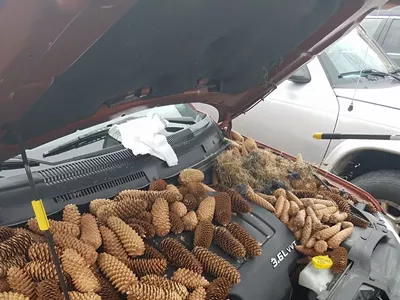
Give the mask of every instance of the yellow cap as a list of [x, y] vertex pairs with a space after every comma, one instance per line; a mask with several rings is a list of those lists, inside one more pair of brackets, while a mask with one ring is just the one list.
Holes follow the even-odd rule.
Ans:
[[314, 133], [313, 136], [314, 139], [321, 139], [322, 137], [322, 133]]
[[333, 263], [333, 261], [327, 256], [316, 256], [312, 258], [312, 264], [313, 264], [315, 268], [320, 269], [330, 269]]
[[35, 201], [31, 201], [35, 216], [38, 223], [39, 227], [40, 230], [44, 231], [49, 229], [49, 222], [47, 216], [42, 200], [33, 200]]

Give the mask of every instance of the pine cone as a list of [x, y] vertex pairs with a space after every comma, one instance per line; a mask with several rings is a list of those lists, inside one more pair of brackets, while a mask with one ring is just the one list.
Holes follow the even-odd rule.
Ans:
[[118, 238], [121, 242], [129, 256], [135, 257], [144, 254], [144, 242], [142, 238], [131, 228], [123, 221], [117, 217], [110, 217], [107, 221], [108, 227], [116, 234]]
[[298, 227], [296, 228], [301, 228], [305, 225], [306, 215], [306, 211], [303, 209], [298, 212], [293, 221], [294, 226]]
[[155, 248], [147, 244], [145, 244], [145, 251], [143, 257], [149, 259], [166, 259], [164, 255]]
[[101, 246], [102, 242], [101, 235], [97, 224], [95, 219], [93, 215], [89, 214], [84, 214], [81, 219], [81, 235], [80, 240], [85, 243], [91, 246], [95, 249], [97, 249]]
[[290, 202], [291, 201], [295, 202], [299, 208], [300, 209], [304, 209], [304, 205], [303, 204], [297, 196], [293, 193], [289, 191], [286, 192], [287, 198]]
[[[148, 239], [153, 238], [155, 235], [155, 228], [153, 224], [147, 221], [142, 220], [134, 218], [130, 218], [124, 221], [129, 225], [136, 224], [141, 226], [145, 231], [145, 237]], [[152, 221], [152, 216], [151, 219]]]
[[327, 242], [323, 240], [319, 240], [318, 242], [317, 240], [314, 246], [314, 250], [319, 254], [323, 254], [327, 251], [328, 247], [328, 246]]
[[130, 259], [128, 262], [128, 266], [137, 276], [141, 277], [147, 275], [163, 275], [165, 272], [167, 267], [167, 263], [166, 259], [144, 259], [140, 258], [138, 259]]
[[161, 191], [166, 190], [167, 184], [163, 179], [158, 179], [149, 184], [149, 190], [154, 191]]
[[181, 172], [178, 179], [181, 184], [186, 184], [190, 182], [200, 182], [204, 181], [204, 173], [201, 171], [197, 169], [185, 169], [181, 171]]
[[177, 293], [167, 290], [165, 290], [159, 287], [151, 285], [139, 283], [138, 284], [131, 286], [129, 292], [127, 299], [128, 300], [146, 300], [155, 299], [177, 300], [181, 299]]
[[239, 223], [235, 222], [231, 222], [226, 228], [245, 248], [247, 253], [251, 256], [260, 256], [262, 253], [261, 247], [257, 240], [246, 231]]
[[[53, 234], [56, 233], [64, 233], [72, 236], [75, 237], [79, 236], [80, 232], [80, 230], [79, 226], [72, 223], [61, 221], [49, 220], [49, 226], [50, 224], [49, 232]], [[31, 219], [29, 220], [28, 220], [27, 224], [30, 230], [37, 234], [43, 235], [45, 233], [44, 232], [40, 230], [39, 226], [36, 219]]]
[[215, 218], [216, 220], [219, 224], [224, 226], [228, 224], [231, 221], [232, 213], [231, 197], [226, 193], [222, 192], [218, 193], [215, 197]]
[[156, 199], [162, 198], [166, 200], [167, 200], [168, 203], [173, 203], [180, 200], [182, 196], [173, 192], [167, 190], [163, 191], [154, 191], [134, 190], [127, 190], [120, 192], [118, 196], [114, 199], [116, 200], [127, 199], [133, 199], [138, 198], [146, 200], [149, 203], [154, 203]]
[[366, 204], [366, 208], [368, 212], [372, 214], [376, 214], [377, 213], [377, 209], [372, 203], [368, 202]]
[[8, 269], [12, 267], [24, 267], [27, 262], [25, 255], [21, 255], [19, 256], [15, 256], [11, 257], [4, 261], [0, 262], [0, 278], [6, 277]]
[[167, 238], [162, 241], [161, 246], [161, 250], [164, 254], [169, 262], [180, 267], [186, 268], [194, 271], [200, 274], [202, 273], [202, 268], [201, 264], [182, 244], [175, 240], [171, 238]]
[[51, 280], [44, 280], [37, 284], [36, 291], [38, 299], [39, 300], [64, 300], [64, 298], [61, 293], [61, 291], [59, 287], [59, 283], [55, 280]]
[[118, 293], [114, 288], [110, 281], [101, 275], [98, 275], [96, 276], [100, 284], [101, 289], [100, 290], [98, 293], [98, 295], [102, 298], [100, 299], [111, 300], [118, 300], [120, 299]]
[[96, 292], [100, 290], [100, 285], [97, 279], [90, 269], [88, 265], [85, 264], [85, 260], [73, 249], [66, 249], [61, 256], [61, 260], [64, 271], [68, 273], [71, 277], [75, 287], [80, 292]]
[[27, 297], [22, 294], [14, 292], [2, 292], [4, 293], [0, 293], [0, 300], [29, 300], [29, 297]]
[[289, 221], [289, 216], [290, 202], [286, 199], [285, 199], [283, 207], [280, 218], [281, 222], [285, 224], [286, 225], [288, 225]]
[[[30, 260], [35, 261], [39, 261], [52, 262], [53, 260], [49, 247], [47, 243], [34, 243], [29, 247], [28, 252], [28, 256]], [[55, 247], [56, 252], [58, 256], [61, 256], [62, 252], [62, 251], [59, 247]]]
[[250, 138], [248, 138], [244, 141], [243, 145], [246, 149], [249, 152], [256, 151], [258, 148], [256, 143], [254, 139]]
[[0, 281], [0, 293], [5, 292], [6, 292], [10, 291], [10, 287], [7, 281], [7, 279], [3, 278], [1, 278]]
[[252, 188], [248, 185], [246, 187], [246, 197], [252, 202], [266, 209], [271, 212], [275, 213], [275, 209], [273, 205], [272, 207], [272, 204], [255, 193]]
[[312, 220], [312, 230], [316, 231], [321, 229], [322, 225], [322, 224], [316, 215], [314, 210], [310, 207], [307, 207], [306, 212], [308, 217], [309, 216], [310, 216]]
[[300, 210], [298, 204], [294, 201], [290, 201], [290, 205], [288, 213], [289, 213], [289, 216], [296, 216], [297, 214]]
[[337, 247], [339, 248], [334, 249], [329, 255], [333, 262], [333, 264], [331, 268], [331, 271], [335, 274], [340, 274], [344, 272], [347, 267], [348, 261], [348, 253], [346, 249], [342, 247]]
[[354, 227], [353, 223], [347, 221], [343, 221], [341, 222], [342, 226], [343, 229], [351, 227]]
[[335, 201], [339, 208], [342, 212], [350, 213], [350, 206], [344, 198], [337, 194], [328, 191], [324, 192], [319, 192], [328, 199]]
[[183, 197], [179, 191], [179, 190], [176, 186], [172, 184], [169, 184], [166, 186], [166, 190], [175, 194], [176, 196], [177, 201], [181, 201], [183, 198]]
[[14, 231], [12, 228], [5, 226], [0, 226], [0, 242], [4, 242], [5, 241], [14, 235], [15, 232]]
[[64, 249], [70, 248], [76, 250], [86, 261], [89, 265], [92, 265], [96, 260], [98, 255], [95, 249], [89, 245], [86, 244], [74, 237], [61, 233], [57, 233], [53, 235], [53, 237], [55, 245]]
[[287, 197], [286, 191], [282, 188], [279, 188], [274, 191], [274, 195], [277, 199], [278, 198], [281, 196], [285, 198]]
[[319, 240], [325, 240], [329, 239], [333, 236], [340, 231], [341, 227], [341, 223], [337, 223], [337, 224], [326, 229], [320, 231], [315, 234], [316, 238]]
[[[173, 211], [170, 211], [169, 215], [171, 227], [171, 232], [173, 232], [175, 234], [179, 234], [183, 232], [184, 230], [184, 223], [183, 223], [181, 218], [178, 214]], [[181, 202], [177, 202], [175, 203], [179, 203]]]
[[17, 267], [12, 267], [8, 270], [7, 275], [7, 281], [12, 291], [20, 293], [30, 298], [31, 299], [35, 299], [36, 297], [36, 286], [32, 279], [30, 277], [28, 273], [22, 269]]
[[65, 206], [63, 210], [63, 221], [72, 223], [78, 226], [80, 225], [80, 221], [81, 215], [78, 208], [75, 204], [69, 204]]
[[210, 221], [205, 220], [199, 222], [196, 228], [194, 236], [194, 247], [198, 246], [203, 247], [207, 249], [210, 247], [213, 239], [214, 230], [214, 226], [213, 225]]
[[275, 213], [278, 218], [280, 218], [281, 215], [285, 204], [286, 198], [282, 196], [279, 196], [277, 199], [277, 200], [275, 204]]
[[357, 226], [363, 228], [367, 228], [369, 226], [369, 222], [362, 218], [361, 218], [354, 214], [350, 213], [347, 218], [346, 221], [350, 222], [354, 224], [354, 226]]
[[227, 190], [226, 192], [231, 198], [231, 202], [232, 212], [244, 214], [250, 213], [252, 211], [252, 207], [238, 192], [231, 190]]
[[115, 216], [124, 219], [134, 217], [139, 214], [146, 210], [149, 204], [144, 200], [137, 198], [133, 198], [131, 199], [122, 199], [119, 201], [113, 201], [112, 204], [104, 206], [98, 209], [97, 214], [98, 218], [103, 222], [107, 221], [110, 216]]
[[197, 209], [199, 205], [199, 201], [197, 200], [195, 196], [189, 193], [187, 194], [186, 194], [182, 202], [186, 207], [188, 212], [189, 211], [195, 210]]
[[302, 233], [300, 240], [300, 244], [303, 245], [305, 245], [310, 238], [312, 233], [313, 227], [312, 219], [311, 216], [307, 216], [306, 219], [305, 224], [303, 228]]
[[216, 203], [215, 198], [213, 197], [207, 197], [202, 201], [201, 201], [196, 212], [197, 216], [199, 221], [207, 220], [211, 222], [213, 219]]
[[227, 295], [228, 295], [232, 288], [232, 283], [230, 282], [226, 279], [222, 277], [218, 277], [220, 278], [215, 279], [208, 287], [206, 291], [207, 292], [206, 296], [206, 300], [221, 300], [226, 299]]
[[206, 191], [203, 185], [199, 182], [190, 182], [186, 184], [186, 186], [191, 194], [197, 198], [198, 199], [202, 199], [205, 197], [206, 193]]
[[187, 299], [188, 300], [205, 300], [206, 298], [206, 290], [202, 287], [198, 287], [200, 288], [196, 288], [192, 293], [190, 293]]
[[338, 211], [330, 216], [329, 221], [331, 223], [335, 224], [343, 221], [347, 219], [348, 215], [346, 212], [342, 212]]
[[70, 298], [70, 300], [101, 300], [101, 297], [97, 294], [92, 292], [88, 293], [82, 293], [75, 291], [68, 293]]
[[179, 295], [182, 299], [186, 299], [189, 293], [186, 287], [183, 285], [174, 281], [168, 279], [164, 277], [155, 275], [147, 275], [143, 277], [140, 279], [141, 283], [150, 285], [162, 288], [165, 291], [173, 291]]
[[190, 193], [189, 192], [188, 188], [184, 186], [182, 186], [178, 187], [178, 189], [179, 191], [183, 197], [184, 199], [186, 195]]
[[128, 261], [128, 255], [125, 249], [120, 241], [113, 231], [108, 228], [104, 226], [100, 226], [99, 229], [100, 230], [103, 242], [104, 252], [114, 256], [120, 260], [124, 262]]
[[113, 202], [113, 201], [109, 199], [95, 199], [90, 202], [89, 209], [91, 213], [97, 216], [97, 212], [100, 207], [114, 203]]
[[198, 221], [196, 213], [194, 211], [190, 211], [182, 218], [182, 222], [184, 226], [184, 229], [188, 231], [193, 231], [197, 227]]
[[113, 285], [119, 292], [124, 293], [128, 292], [130, 286], [136, 285], [138, 281], [137, 278], [129, 268], [122, 262], [113, 256], [105, 253], [99, 254], [98, 262], [99, 266], [102, 271], [111, 282]]
[[209, 282], [201, 275], [197, 273], [187, 269], [183, 268], [180, 268], [176, 271], [175, 271], [171, 279], [174, 281], [179, 283], [185, 286], [189, 289], [194, 289], [198, 287], [205, 287], [209, 285]]
[[306, 256], [308, 256], [313, 257], [319, 255], [313, 248], [311, 249], [304, 247], [306, 246], [300, 245], [298, 245], [295, 247], [297, 251]]
[[214, 242], [225, 252], [235, 258], [244, 258], [246, 253], [246, 251], [244, 247], [226, 228], [220, 227], [216, 227], [214, 231]]
[[327, 241], [328, 243], [329, 248], [334, 249], [339, 247], [341, 243], [345, 240], [351, 235], [353, 231], [353, 227], [349, 227], [349, 228], [344, 229], [337, 233]]
[[221, 257], [210, 251], [204, 248], [198, 247], [194, 247], [193, 252], [194, 256], [200, 261], [203, 267], [204, 271], [216, 277], [223, 277], [232, 282], [233, 283], [240, 283], [240, 274], [236, 268], [227, 261]]
[[255, 193], [262, 198], [267, 201], [272, 205], [274, 206], [277, 200], [275, 196], [271, 195], [267, 195], [259, 192]]
[[309, 190], [293, 190], [292, 193], [297, 197], [301, 199], [302, 198], [315, 198], [317, 196], [317, 192]]
[[0, 244], [0, 261], [5, 261], [9, 258], [14, 256], [25, 255], [26, 252], [29, 247], [32, 243], [32, 240], [28, 234], [17, 234], [8, 239]]
[[155, 201], [152, 207], [151, 211], [153, 218], [153, 224], [155, 228], [156, 234], [156, 235], [161, 237], [167, 235], [170, 231], [171, 225], [169, 219], [169, 209], [168, 202], [164, 199], [160, 198]]
[[140, 225], [136, 223], [128, 223], [126, 222], [140, 237], [145, 238], [146, 238], [146, 230]]
[[14, 235], [21, 234], [28, 234], [31, 238], [33, 242], [38, 243], [46, 242], [46, 240], [44, 236], [37, 234], [33, 232], [28, 229], [24, 228], [14, 228]]
[[139, 214], [136, 218], [136, 219], [150, 223], [152, 223], [152, 216], [151, 212], [147, 211], [143, 211], [143, 212]]
[[57, 277], [57, 273], [56, 268], [54, 264], [50, 262], [36, 261], [31, 261], [33, 262], [28, 262], [25, 267], [25, 270], [30, 276], [34, 281], [41, 281], [47, 279], [52, 279]]
[[242, 143], [244, 142], [244, 140], [243, 136], [239, 133], [235, 131], [233, 129], [230, 131], [232, 139], [237, 142]]
[[180, 217], [182, 217], [188, 213], [186, 206], [181, 202], [176, 202], [170, 205], [170, 211], [175, 213]]

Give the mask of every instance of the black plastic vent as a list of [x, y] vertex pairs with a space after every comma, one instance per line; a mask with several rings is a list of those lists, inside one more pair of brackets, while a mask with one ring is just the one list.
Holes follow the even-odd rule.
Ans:
[[109, 170], [128, 165], [131, 165], [140, 156], [134, 156], [130, 149], [125, 149], [120, 151], [97, 157], [86, 159], [78, 162], [74, 162], [66, 165], [58, 166], [39, 171], [38, 172], [44, 179], [45, 183], [48, 185], [56, 184], [68, 181], [68, 180], [81, 178], [90, 175], [104, 172]]
[[192, 131], [188, 128], [186, 129], [181, 131], [167, 137], [167, 140], [169, 144], [173, 147], [175, 146], [179, 146], [181, 144], [186, 143], [191, 140], [195, 137]]
[[142, 171], [130, 175], [110, 181], [83, 189], [64, 194], [54, 197], [53, 200], [57, 203], [63, 202], [70, 201], [77, 198], [83, 197], [103, 191], [131, 182], [135, 181], [146, 176], [144, 172]]

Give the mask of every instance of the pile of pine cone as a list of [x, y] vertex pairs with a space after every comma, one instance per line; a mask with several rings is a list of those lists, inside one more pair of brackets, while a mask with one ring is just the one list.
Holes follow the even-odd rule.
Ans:
[[[249, 213], [252, 207], [237, 191], [227, 190], [219, 192], [204, 184], [204, 175], [201, 171], [193, 169], [184, 169], [179, 176], [180, 187], [173, 186], [160, 179], [151, 183], [148, 191], [140, 190], [126, 190], [121, 192], [113, 199], [98, 199], [91, 201], [89, 207], [90, 213], [81, 213], [76, 205], [70, 204], [64, 207], [61, 221], [49, 220], [50, 228], [71, 300], [102, 299], [111, 300], [120, 299], [120, 294], [126, 294], [128, 300], [145, 299], [197, 300], [204, 299], [217, 300], [226, 298], [233, 285], [240, 282], [240, 273], [228, 261], [208, 250], [213, 242], [233, 258], [241, 258], [261, 255], [261, 246], [241, 225], [231, 220], [232, 213]], [[57, 274], [48, 245], [35, 219], [30, 219], [27, 223], [27, 228], [0, 227], [0, 299], [50, 299], [54, 300], [63, 299]], [[166, 237], [169, 233], [179, 234], [185, 231], [194, 231], [193, 247], [187, 248], [177, 239]], [[155, 237], [165, 237], [156, 248], [145, 240]], [[175, 266], [176, 270], [170, 279], [165, 277], [168, 264]], [[204, 274], [211, 275], [215, 280], [209, 283]]]

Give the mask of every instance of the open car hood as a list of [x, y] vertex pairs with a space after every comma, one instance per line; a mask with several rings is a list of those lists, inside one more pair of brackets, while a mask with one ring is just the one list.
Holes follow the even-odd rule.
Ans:
[[363, 17], [386, 1], [380, 0], [206, 0], [34, 0], [26, 1], [0, 0], [0, 162], [17, 154], [16, 136], [21, 135], [27, 148], [32, 148], [51, 140], [75, 131], [107, 120], [108, 116], [133, 107], [150, 107], [169, 104], [201, 102], [211, 104], [218, 109], [221, 121], [228, 121], [252, 107], [291, 73], [355, 26]]

